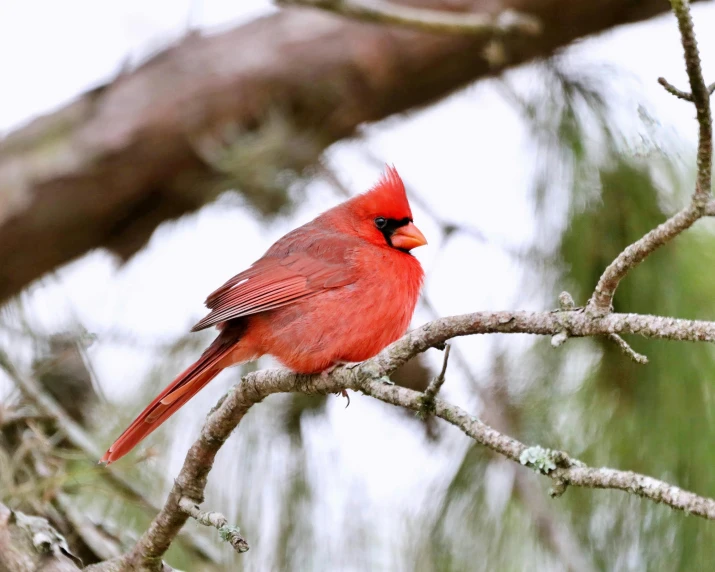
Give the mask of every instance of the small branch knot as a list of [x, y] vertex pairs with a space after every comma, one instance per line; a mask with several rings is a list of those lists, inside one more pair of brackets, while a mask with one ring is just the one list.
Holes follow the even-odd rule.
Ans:
[[559, 347], [567, 341], [569, 337], [569, 333], [564, 329], [559, 332], [553, 336], [552, 336], [551, 340], [551, 344], [554, 348]]
[[240, 530], [237, 526], [229, 525], [226, 517], [222, 514], [217, 512], [201, 510], [196, 502], [186, 496], [182, 496], [179, 501], [179, 507], [181, 511], [193, 518], [199, 523], [205, 526], [213, 527], [217, 529], [222, 539], [230, 544], [237, 553], [246, 553], [249, 549], [249, 543], [240, 535]]
[[648, 358], [644, 355], [637, 352], [619, 335], [614, 333], [608, 334], [608, 338], [616, 343], [625, 355], [626, 355], [635, 362], [644, 365], [648, 363]]
[[561, 496], [565, 493], [568, 486], [567, 482], [565, 480], [556, 478], [553, 483], [553, 484], [549, 489], [548, 494], [553, 498], [557, 498]]
[[421, 405], [416, 414], [419, 418], [424, 419], [435, 413], [435, 398], [445, 381], [445, 377], [450, 353], [450, 344], [444, 344], [444, 354], [442, 368], [438, 376], [432, 380], [420, 398]]
[[237, 553], [244, 553], [249, 550], [249, 546], [246, 540], [240, 535], [240, 528], [233, 526], [226, 525], [219, 528], [218, 530], [222, 539], [230, 544]]
[[567, 341], [571, 334], [570, 327], [569, 313], [577, 309], [572, 296], [566, 291], [562, 291], [558, 297], [560, 311], [556, 311], [560, 325], [564, 328], [551, 337], [551, 345], [556, 348], [561, 346]]
[[566, 291], [562, 291], [559, 295], [558, 298], [560, 309], [566, 311], [573, 310], [575, 307], [575, 303], [570, 293]]

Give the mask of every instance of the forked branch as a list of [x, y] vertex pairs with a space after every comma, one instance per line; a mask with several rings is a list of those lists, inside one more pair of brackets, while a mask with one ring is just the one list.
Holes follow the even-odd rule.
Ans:
[[696, 107], [699, 130], [698, 142], [696, 186], [689, 205], [625, 249], [605, 270], [599, 280], [588, 306], [589, 311], [593, 314], [602, 315], [611, 311], [616, 288], [629, 271], [633, 269], [658, 248], [666, 244], [693, 225], [700, 218], [713, 214], [713, 206], [711, 197], [712, 147], [712, 123], [710, 97], [715, 85], [707, 87], [703, 78], [700, 56], [697, 44], [688, 0], [671, 0], [671, 5], [680, 29], [685, 61], [691, 92], [687, 93], [675, 88], [662, 77], [658, 81], [671, 93], [677, 97], [692, 102]]

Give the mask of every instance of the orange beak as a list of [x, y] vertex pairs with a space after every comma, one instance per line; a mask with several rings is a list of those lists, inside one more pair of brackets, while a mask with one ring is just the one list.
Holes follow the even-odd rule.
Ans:
[[409, 251], [414, 248], [427, 244], [427, 240], [422, 233], [412, 222], [399, 228], [391, 235], [390, 239], [393, 247], [404, 250]]

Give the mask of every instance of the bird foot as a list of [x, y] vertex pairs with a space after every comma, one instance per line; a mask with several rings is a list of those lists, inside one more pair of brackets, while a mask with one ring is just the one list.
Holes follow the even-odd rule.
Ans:
[[[341, 364], [336, 364], [321, 372], [320, 375], [322, 379], [326, 379], [333, 370]], [[350, 398], [348, 393], [346, 389], [343, 389], [335, 393], [335, 395], [340, 395], [346, 398], [347, 401], [346, 408], [350, 405]]]

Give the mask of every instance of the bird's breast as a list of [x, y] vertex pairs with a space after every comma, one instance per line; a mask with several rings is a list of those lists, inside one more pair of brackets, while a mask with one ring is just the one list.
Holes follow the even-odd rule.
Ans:
[[423, 279], [422, 269], [414, 258], [400, 253], [393, 259], [373, 256], [356, 262], [361, 264], [358, 280], [346, 286], [325, 290], [291, 305], [250, 317], [249, 335], [252, 343], [263, 353], [272, 355], [292, 370], [303, 373], [317, 373], [341, 362], [357, 362], [370, 358], [404, 334], [408, 327], [414, 311]]

